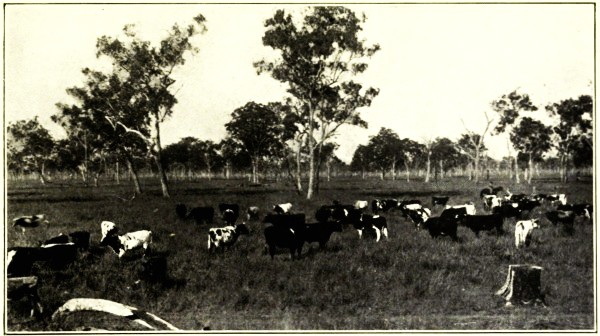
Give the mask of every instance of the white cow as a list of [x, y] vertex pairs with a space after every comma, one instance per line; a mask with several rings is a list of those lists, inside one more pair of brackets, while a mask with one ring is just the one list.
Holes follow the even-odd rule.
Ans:
[[117, 233], [118, 229], [115, 223], [108, 221], [102, 221], [101, 224], [101, 230], [102, 236], [100, 241], [103, 241], [108, 235]]
[[515, 242], [516, 248], [520, 248], [524, 246], [529, 246], [531, 239], [532, 233], [534, 228], [538, 228], [539, 227], [537, 223], [539, 219], [533, 219], [527, 220], [518, 221], [515, 226]]
[[476, 210], [475, 206], [473, 202], [471, 202], [461, 205], [448, 205], [447, 204], [446, 209], [454, 208], [455, 209], [461, 208], [465, 208], [466, 210], [467, 215], [474, 215], [476, 214]]
[[553, 205], [555, 203], [561, 203], [559, 204], [566, 205], [567, 203], [567, 199], [565, 194], [554, 194], [546, 196], [546, 199], [551, 201]]
[[495, 207], [501, 206], [500, 205], [500, 199], [495, 195], [485, 195], [484, 194], [483, 199], [484, 208], [488, 210], [492, 209]]
[[366, 209], [368, 206], [368, 201], [358, 200], [357, 200], [354, 205], [354, 208], [358, 210]]

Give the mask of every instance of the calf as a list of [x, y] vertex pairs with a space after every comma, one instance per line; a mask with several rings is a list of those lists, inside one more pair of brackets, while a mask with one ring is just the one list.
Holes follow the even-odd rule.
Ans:
[[277, 247], [282, 248], [288, 248], [290, 251], [291, 259], [294, 259], [295, 254], [300, 257], [302, 248], [304, 243], [304, 234], [302, 231], [303, 227], [298, 227], [294, 229], [290, 227], [273, 225], [274, 226], [269, 226], [264, 229], [264, 234], [266, 242], [266, 246], [273, 261], [275, 253]]
[[248, 221], [253, 220], [259, 220], [259, 207], [255, 206], [250, 206], [249, 208], [248, 206], [246, 218]]
[[385, 217], [374, 215], [362, 214], [359, 221], [353, 224], [358, 233], [360, 239], [361, 239], [364, 231], [370, 232], [374, 233], [375, 238], [378, 243], [382, 234], [387, 240], [388, 236], [387, 221]]
[[7, 278], [7, 301], [15, 301], [23, 299], [27, 299], [31, 308], [30, 316], [40, 317], [43, 312], [43, 310], [38, 293], [38, 278], [35, 276], [28, 276], [22, 277]]
[[218, 205], [219, 209], [220, 213], [221, 211], [222, 218], [225, 224], [230, 225], [234, 225], [235, 223], [239, 217], [239, 213], [240, 213], [238, 204], [232, 204], [222, 203]]
[[428, 230], [432, 238], [435, 238], [441, 236], [447, 236], [451, 237], [455, 241], [457, 241], [457, 230], [458, 224], [455, 220], [451, 219], [444, 218], [438, 217], [430, 217], [421, 224], [427, 230]]
[[495, 228], [498, 233], [501, 234], [503, 233], [503, 223], [504, 219], [502, 215], [498, 214], [493, 214], [489, 215], [469, 215], [465, 217], [464, 222], [465, 226], [472, 230], [478, 238], [480, 231], [489, 231]]
[[139, 230], [141, 231], [130, 232], [123, 235], [110, 235], [104, 238], [101, 242], [102, 245], [106, 245], [112, 248], [113, 252], [114, 251], [120, 259], [126, 252], [140, 247], [144, 249], [144, 256], [152, 242], [152, 232], [148, 230]]
[[233, 226], [228, 226], [221, 228], [213, 228], [209, 229], [208, 238], [208, 248], [209, 252], [213, 252], [216, 249], [220, 247], [222, 251], [227, 247], [231, 246], [236, 242], [240, 235], [244, 234], [246, 235], [250, 233], [245, 223]]
[[292, 206], [292, 204], [288, 202], [289, 203], [285, 203], [274, 205], [273, 207], [273, 211], [277, 214], [289, 214], [291, 210]]
[[530, 220], [518, 221], [515, 226], [515, 242], [516, 248], [520, 248], [524, 246], [528, 246], [530, 245], [533, 229], [538, 228], [538, 219], [532, 219]]
[[445, 206], [447, 203], [449, 199], [449, 196], [432, 196], [432, 206], [435, 207], [436, 205], [440, 205]]
[[475, 215], [476, 213], [476, 209], [474, 203], [470, 202], [462, 205], [446, 205], [445, 209], [453, 209], [464, 208], [467, 214], [470, 215]]
[[278, 226], [296, 228], [300, 227], [306, 224], [305, 214], [301, 213], [296, 214], [290, 214], [286, 215], [276, 214], [267, 214], [263, 220], [263, 223], [269, 223], [275, 225], [273, 226]]
[[321, 249], [325, 247], [326, 244], [329, 240], [333, 232], [342, 232], [342, 226], [340, 222], [330, 222], [323, 222], [312, 224], [306, 224], [302, 232], [304, 241], [308, 243], [318, 242]]

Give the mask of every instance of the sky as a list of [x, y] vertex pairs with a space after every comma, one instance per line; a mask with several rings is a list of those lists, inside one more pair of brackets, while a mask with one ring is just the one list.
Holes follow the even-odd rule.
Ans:
[[[406, 137], [421, 142], [444, 136], [454, 140], [467, 130], [479, 133], [485, 128], [485, 113], [495, 116], [489, 103], [514, 90], [529, 95], [539, 110], [532, 115], [552, 125], [544, 107], [550, 103], [594, 93], [594, 8], [592, 4], [364, 4], [346, 6], [368, 17], [360, 36], [370, 45], [377, 43], [382, 47], [368, 62], [369, 68], [356, 79], [365, 86], [381, 89], [371, 106], [360, 110], [361, 116], [369, 124], [367, 129], [348, 126], [342, 128], [335, 140], [340, 146], [335, 154], [348, 163], [357, 145], [364, 144], [383, 127], [390, 128], [402, 138]], [[225, 136], [225, 126], [234, 110], [250, 101], [265, 103], [284, 100], [287, 87], [266, 74], [258, 75], [252, 64], [264, 58], [272, 60], [275, 55], [270, 48], [263, 46], [264, 22], [280, 7], [300, 14], [306, 5], [274, 4], [129, 5], [122, 4], [80, 5], [60, 4], [10, 4], [5, 7], [5, 93], [4, 107], [5, 123], [36, 117], [58, 139], [65, 134], [49, 117], [57, 112], [56, 103], [74, 103], [65, 90], [83, 83], [82, 68], [109, 69], [108, 60], [96, 58], [96, 39], [102, 35], [119, 36], [124, 25], [133, 23], [142, 38], [158, 44], [173, 24], [187, 25], [198, 12], [206, 16], [207, 32], [192, 41], [201, 50], [195, 55], [188, 55], [186, 63], [174, 72], [177, 104], [171, 117], [161, 128], [163, 146], [188, 136], [219, 141]], [[488, 135], [486, 140], [490, 157], [499, 158], [507, 155], [506, 137]]]

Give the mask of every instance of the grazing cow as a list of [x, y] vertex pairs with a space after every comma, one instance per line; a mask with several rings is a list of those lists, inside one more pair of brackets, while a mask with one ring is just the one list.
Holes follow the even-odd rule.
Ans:
[[502, 203], [501, 205], [496, 207], [492, 208], [492, 214], [498, 214], [502, 216], [504, 218], [516, 218], [520, 216], [522, 212], [522, 209], [520, 208], [518, 203]]
[[148, 230], [139, 230], [141, 231], [130, 232], [123, 235], [115, 235], [117, 234], [110, 235], [104, 238], [101, 242], [102, 245], [106, 245], [111, 247], [112, 249], [118, 256], [120, 258], [128, 251], [140, 247], [144, 249], [144, 256], [152, 242], [152, 232]]
[[548, 195], [546, 196], [546, 200], [550, 201], [552, 205], [553, 204], [558, 203], [564, 205], [568, 204], [567, 203], [567, 199], [565, 194], [551, 194], [553, 195]]
[[212, 224], [214, 219], [214, 208], [210, 206], [204, 207], [195, 207], [190, 210], [186, 218], [193, 218], [196, 224], [200, 225], [201, 224]]
[[240, 213], [238, 204], [233, 204], [221, 203], [218, 207], [223, 219], [224, 223], [228, 225], [234, 225], [237, 220], [239, 217], [239, 213]]
[[440, 205], [445, 206], [447, 203], [449, 199], [449, 196], [432, 196], [432, 206], [435, 207], [436, 205]]
[[244, 234], [246, 235], [250, 233], [245, 223], [244, 223], [233, 226], [228, 226], [220, 228], [210, 228], [208, 235], [208, 248], [209, 252], [213, 252], [216, 249], [220, 247], [222, 251], [227, 247], [231, 246], [236, 242], [240, 235]]
[[464, 221], [464, 225], [468, 228], [472, 230], [478, 238], [480, 231], [489, 231], [495, 228], [498, 234], [504, 233], [503, 226], [504, 219], [502, 215], [498, 214], [492, 214], [490, 215], [469, 215], [465, 217]]
[[23, 299], [27, 299], [31, 308], [30, 316], [40, 317], [43, 312], [43, 310], [38, 293], [38, 278], [35, 276], [27, 276], [21, 277], [7, 278], [7, 297], [8, 301], [15, 301]]
[[518, 221], [515, 226], [515, 242], [516, 248], [520, 248], [524, 246], [528, 246], [530, 245], [533, 229], [538, 228], [538, 221], [539, 220], [535, 219], [528, 220]]
[[42, 214], [37, 214], [39, 215], [27, 216], [23, 216], [17, 217], [13, 219], [13, 227], [17, 226], [21, 227], [23, 233], [25, 232], [25, 228], [34, 228], [39, 226], [42, 222], [44, 223], [48, 223], [48, 221], [43, 219], [46, 217]]
[[458, 241], [457, 234], [457, 230], [458, 224], [456, 220], [438, 217], [430, 217], [421, 224], [426, 230], [428, 230], [432, 238], [435, 238], [441, 236], [447, 236], [451, 237], [454, 241]]
[[323, 222], [311, 224], [306, 224], [304, 230], [302, 230], [303, 236], [304, 241], [308, 243], [317, 242], [319, 243], [319, 247], [323, 249], [330, 238], [333, 232], [342, 232], [342, 226], [340, 222], [334, 222], [330, 221], [328, 222]]
[[375, 215], [361, 214], [359, 221], [353, 224], [358, 233], [359, 239], [361, 239], [364, 231], [365, 232], [373, 233], [377, 242], [379, 241], [382, 235], [388, 240], [388, 235], [387, 222], [386, 218], [381, 216]]
[[118, 232], [118, 228], [114, 222], [106, 221], [102, 221], [101, 224], [101, 232], [102, 236], [100, 241], [104, 240], [107, 236], [116, 234]]
[[292, 204], [288, 202], [289, 203], [285, 203], [274, 205], [273, 207], [273, 211], [277, 214], [289, 214], [291, 210], [292, 206]]
[[363, 210], [367, 208], [368, 206], [368, 201], [361, 200], [357, 200], [354, 204], [354, 208], [358, 210]]
[[488, 210], [488, 211], [494, 208], [495, 207], [500, 206], [500, 199], [495, 195], [484, 195], [483, 197], [483, 201], [484, 209]]
[[473, 202], [470, 202], [465, 204], [459, 205], [446, 205], [445, 209], [452, 209], [465, 208], [467, 214], [470, 215], [474, 215], [476, 214], [476, 210], [475, 206]]
[[246, 217], [248, 221], [253, 220], [259, 220], [259, 207], [255, 206], [249, 206], [247, 210], [247, 215]]
[[41, 247], [54, 244], [63, 244], [72, 243], [80, 250], [89, 250], [90, 244], [90, 232], [86, 231], [77, 231], [70, 233], [67, 235], [60, 233], [59, 235], [49, 239], [41, 243]]
[[392, 199], [378, 200], [376, 199], [372, 201], [372, 211], [376, 213], [376, 212], [381, 211], [386, 212], [393, 209], [397, 208], [399, 203], [396, 199]]
[[306, 225], [304, 225], [294, 228], [283, 226], [274, 225], [264, 228], [264, 234], [267, 248], [273, 261], [274, 258], [276, 247], [283, 248], [289, 248], [291, 257], [293, 260], [296, 252], [299, 258], [300, 257], [304, 241], [304, 234], [302, 231]]
[[557, 210], [568, 211], [573, 211], [576, 216], [583, 216], [586, 218], [591, 219], [591, 215], [593, 212], [593, 207], [592, 205], [588, 203], [576, 204], [568, 204], [570, 203], [563, 205], [561, 204], [557, 206]]
[[556, 225], [559, 223], [565, 224], [568, 226], [572, 226], [574, 223], [575, 217], [575, 213], [572, 211], [554, 210], [556, 211], [550, 211], [545, 214], [547, 218], [552, 224]]
[[291, 214], [286, 215], [276, 214], [267, 214], [263, 220], [263, 223], [270, 223], [276, 226], [288, 227], [297, 228], [302, 226], [306, 224], [306, 219], [305, 214], [301, 213]]

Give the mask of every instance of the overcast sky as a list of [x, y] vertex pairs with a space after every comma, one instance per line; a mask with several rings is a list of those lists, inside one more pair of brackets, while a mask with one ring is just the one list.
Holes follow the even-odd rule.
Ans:
[[[340, 145], [337, 156], [349, 162], [356, 146], [364, 143], [382, 127], [390, 128], [403, 137], [421, 141], [431, 138], [448, 137], [454, 140], [467, 128], [480, 133], [484, 126], [484, 111], [491, 113], [490, 102], [514, 90], [528, 94], [540, 109], [538, 116], [548, 122], [544, 108], [549, 103], [594, 93], [594, 8], [592, 4], [471, 4], [367, 5], [347, 6], [367, 17], [362, 34], [368, 44], [379, 43], [382, 49], [369, 61], [369, 68], [359, 79], [362, 84], [382, 90], [371, 106], [362, 110], [361, 115], [369, 124], [368, 129], [343, 128], [336, 140]], [[81, 68], [106, 68], [106, 61], [96, 59], [96, 39], [102, 35], [117, 36], [125, 24], [134, 23], [140, 36], [157, 43], [173, 24], [187, 25], [198, 12], [206, 16], [208, 32], [193, 41], [201, 50], [175, 72], [178, 103], [171, 118], [162, 126], [163, 144], [173, 143], [186, 136], [219, 141], [225, 134], [224, 124], [229, 121], [232, 111], [250, 101], [264, 103], [281, 100], [286, 94], [284, 86], [267, 75], [257, 75], [251, 63], [273, 55], [270, 49], [261, 45], [265, 22], [279, 7], [300, 11], [306, 6], [293, 5], [6, 5], [5, 10], [5, 115], [7, 123], [36, 116], [57, 138], [65, 135], [49, 118], [58, 111], [54, 105], [59, 102], [72, 102], [65, 92], [66, 88], [82, 84]], [[497, 158], [507, 155], [504, 137], [492, 137], [488, 142], [491, 156]]]

